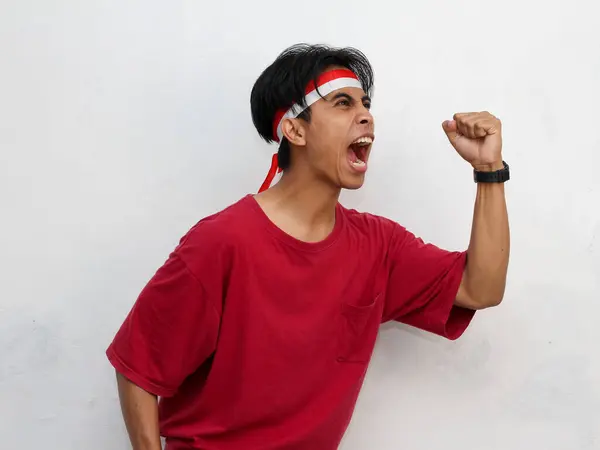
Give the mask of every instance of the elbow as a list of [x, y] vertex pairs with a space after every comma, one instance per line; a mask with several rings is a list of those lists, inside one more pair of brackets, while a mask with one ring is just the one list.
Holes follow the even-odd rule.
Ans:
[[503, 302], [506, 285], [506, 279], [505, 277], [500, 281], [496, 281], [487, 285], [483, 291], [479, 295], [481, 299], [482, 309], [490, 308], [499, 306]]
[[465, 295], [461, 297], [457, 297], [456, 302], [456, 306], [461, 306], [468, 309], [475, 310], [482, 310], [499, 306], [502, 302], [504, 296], [489, 296], [481, 295], [479, 296], [475, 295], [471, 296], [469, 295]]
[[502, 302], [504, 297], [505, 288], [505, 284], [503, 283], [500, 285], [491, 285], [485, 286], [477, 291], [473, 297], [477, 306], [478, 304], [478, 309], [486, 309], [495, 307], [499, 306]]
[[467, 307], [473, 309], [481, 310], [499, 306], [503, 301], [506, 287], [507, 275], [507, 260], [496, 259], [485, 262], [473, 263], [473, 260], [465, 266], [459, 289], [459, 292], [464, 299], [464, 303], [468, 303]]
[[477, 303], [481, 306], [477, 309], [485, 309], [499, 306], [502, 302], [503, 298], [503, 294], [501, 295], [492, 296], [486, 297], [482, 297], [482, 299]]
[[505, 283], [482, 283], [475, 285], [468, 283], [468, 279], [465, 279], [461, 285], [456, 300], [456, 304], [469, 309], [480, 310], [496, 307], [500, 305], [504, 299]]

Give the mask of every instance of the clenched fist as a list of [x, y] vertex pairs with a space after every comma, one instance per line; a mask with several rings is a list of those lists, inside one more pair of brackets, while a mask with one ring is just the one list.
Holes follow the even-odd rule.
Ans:
[[442, 126], [451, 144], [463, 159], [470, 163], [475, 169], [485, 171], [493, 171], [503, 168], [502, 157], [502, 147], [501, 124], [500, 120], [488, 112], [470, 112], [466, 113], [458, 113], [453, 116], [453, 120], [444, 121]]

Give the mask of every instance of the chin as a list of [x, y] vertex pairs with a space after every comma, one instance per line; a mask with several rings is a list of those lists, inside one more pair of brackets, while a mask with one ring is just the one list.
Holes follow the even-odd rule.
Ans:
[[342, 187], [343, 189], [352, 190], [357, 190], [361, 188], [364, 184], [365, 178], [364, 180], [364, 176], [359, 176], [361, 177], [351, 177], [354, 179], [347, 179], [343, 180]]

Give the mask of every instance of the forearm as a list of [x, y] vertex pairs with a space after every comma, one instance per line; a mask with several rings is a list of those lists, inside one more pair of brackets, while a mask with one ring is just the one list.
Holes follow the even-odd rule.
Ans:
[[121, 375], [117, 373], [117, 379], [118, 389], [122, 412], [133, 450], [161, 450], [158, 416], [158, 404], [156, 396], [145, 391]]
[[470, 241], [467, 253], [467, 263], [457, 299], [457, 304], [474, 309], [479, 309], [498, 305], [502, 300], [504, 295], [510, 250], [510, 237], [504, 183], [478, 183]]
[[[508, 217], [503, 183], [494, 183], [478, 182], [470, 241], [467, 253], [467, 262], [455, 301], [457, 305], [472, 309], [480, 309], [497, 305], [501, 302], [504, 295], [510, 248]], [[488, 112], [456, 113], [452, 120], [445, 121], [442, 125], [450, 142], [457, 152], [478, 171], [494, 172], [505, 168], [502, 159], [502, 126], [500, 120]]]

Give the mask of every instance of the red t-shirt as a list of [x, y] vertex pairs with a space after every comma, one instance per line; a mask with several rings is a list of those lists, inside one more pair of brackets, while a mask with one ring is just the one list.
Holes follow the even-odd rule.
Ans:
[[166, 437], [167, 450], [194, 449], [239, 449], [336, 450], [351, 417], [381, 322], [396, 320], [451, 339], [460, 337], [475, 313], [453, 305], [466, 260], [465, 252], [449, 252], [423, 242], [398, 224], [384, 218], [337, 206], [335, 228], [326, 239], [317, 243], [302, 242], [284, 233], [269, 220], [253, 197], [249, 195], [220, 212], [202, 220], [191, 229], [145, 287], [106, 353], [116, 370], [142, 388], [160, 397], [159, 410], [161, 434]]

